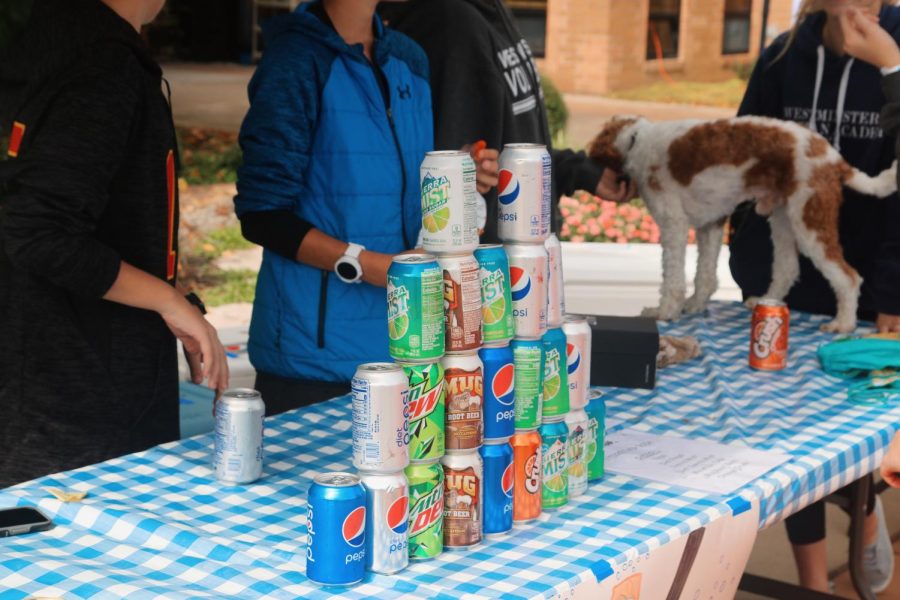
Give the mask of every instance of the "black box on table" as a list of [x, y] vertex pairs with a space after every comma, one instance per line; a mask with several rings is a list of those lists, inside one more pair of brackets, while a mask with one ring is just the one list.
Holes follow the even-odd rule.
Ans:
[[659, 350], [659, 334], [656, 321], [648, 318], [605, 316], [588, 316], [587, 320], [592, 330], [591, 362], [590, 385], [596, 386], [652, 389], [655, 385], [656, 361]]

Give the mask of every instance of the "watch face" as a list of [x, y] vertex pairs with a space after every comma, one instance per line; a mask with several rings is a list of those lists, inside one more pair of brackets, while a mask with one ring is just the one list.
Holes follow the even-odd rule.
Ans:
[[337, 265], [337, 271], [340, 276], [348, 280], [353, 280], [358, 276], [358, 271], [356, 267], [350, 262], [345, 261], [341, 262]]

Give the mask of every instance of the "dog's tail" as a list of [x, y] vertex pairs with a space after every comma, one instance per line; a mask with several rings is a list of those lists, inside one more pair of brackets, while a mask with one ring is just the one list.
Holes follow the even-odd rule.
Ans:
[[844, 185], [863, 194], [879, 197], [885, 197], [897, 191], [897, 168], [898, 164], [895, 160], [890, 168], [886, 169], [874, 177], [867, 174], [857, 169], [848, 167], [848, 177], [844, 179]]

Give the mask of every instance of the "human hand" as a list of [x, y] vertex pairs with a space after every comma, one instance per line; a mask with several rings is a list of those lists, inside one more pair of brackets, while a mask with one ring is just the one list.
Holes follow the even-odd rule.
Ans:
[[883, 313], [879, 313], [877, 317], [876, 324], [879, 333], [900, 333], [900, 315], [891, 315]]
[[160, 314], [167, 326], [182, 343], [190, 371], [192, 381], [199, 385], [206, 378], [208, 388], [215, 390], [217, 398], [229, 385], [229, 370], [224, 349], [214, 328], [203, 316], [198, 309], [177, 293], [173, 300]]
[[897, 432], [889, 446], [882, 461], [881, 468], [881, 476], [891, 487], [900, 488], [900, 432]]
[[499, 150], [486, 148], [487, 144], [484, 140], [479, 140], [473, 144], [464, 146], [463, 150], [469, 152], [476, 164], [476, 189], [480, 194], [484, 194], [497, 185], [499, 181]]
[[877, 23], [877, 19], [853, 7], [849, 7], [838, 17], [843, 37], [843, 49], [847, 54], [881, 68], [892, 67], [900, 64], [900, 49], [892, 36]]
[[381, 253], [368, 250], [364, 250], [359, 257], [360, 264], [362, 268], [362, 280], [372, 285], [379, 287], [386, 287], [387, 281], [387, 272], [391, 265], [394, 255], [392, 254]]
[[595, 194], [605, 200], [612, 201], [618, 203], [625, 202], [637, 196], [637, 186], [633, 180], [624, 181], [619, 179], [620, 175], [615, 171], [605, 167], [601, 178], [596, 187]]

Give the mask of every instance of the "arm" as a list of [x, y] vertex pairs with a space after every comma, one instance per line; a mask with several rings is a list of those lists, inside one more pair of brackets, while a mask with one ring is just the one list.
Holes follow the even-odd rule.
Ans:
[[[238, 172], [238, 194], [235, 199], [235, 207], [245, 238], [283, 257], [330, 272], [349, 245], [317, 229], [308, 221], [297, 216], [295, 208], [302, 199], [305, 174], [308, 167], [319, 110], [319, 96], [314, 65], [310, 57], [304, 63], [298, 60], [289, 40], [278, 38], [270, 47], [249, 86], [250, 109], [241, 127], [240, 142], [243, 152], [243, 163]], [[360, 256], [364, 281], [378, 286], [386, 286], [386, 274], [393, 256], [366, 250]]]

